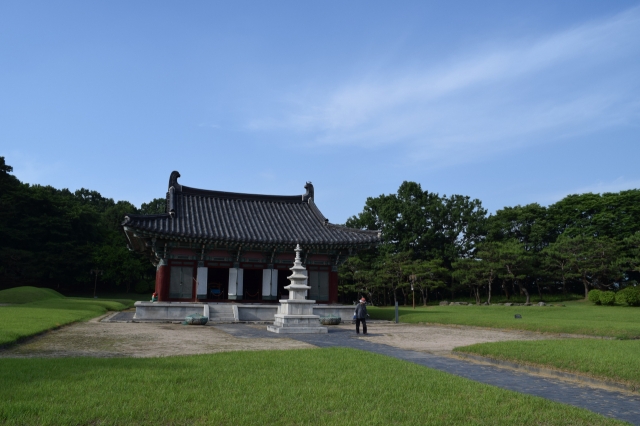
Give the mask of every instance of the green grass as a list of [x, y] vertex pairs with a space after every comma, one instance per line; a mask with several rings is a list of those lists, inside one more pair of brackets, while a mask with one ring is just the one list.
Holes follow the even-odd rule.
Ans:
[[[53, 290], [30, 287], [20, 287], [12, 289], [0, 291], [0, 300], [12, 300], [4, 303], [21, 303], [10, 306], [0, 307], [0, 345], [10, 344], [31, 336], [74, 322], [86, 320], [103, 314], [109, 311], [117, 311], [125, 309], [131, 306], [134, 301], [128, 300], [111, 300], [99, 299], [65, 298]], [[34, 301], [27, 303], [29, 297], [33, 297]]]
[[236, 352], [194, 356], [138, 359], [127, 358], [113, 359], [0, 359], [0, 423], [11, 425], [131, 424], [144, 425], [254, 424], [403, 425], [441, 424], [586, 425], [623, 424], [585, 410], [482, 384], [399, 360], [346, 348], [329, 348], [289, 351]]
[[0, 291], [0, 303], [13, 304], [21, 304], [50, 299], [63, 298], [64, 296], [54, 290], [46, 288], [40, 288], [29, 286], [23, 286]]
[[[557, 306], [549, 307], [528, 306], [508, 307], [496, 305], [486, 306], [437, 306], [422, 308], [401, 307], [399, 310], [401, 323], [425, 323], [450, 324], [556, 333], [566, 333], [624, 338], [636, 338], [640, 336], [640, 308], [621, 306], [597, 306], [585, 301], [565, 303], [566, 307]], [[381, 308], [369, 306], [368, 310], [372, 318], [394, 320], [394, 307]], [[515, 319], [514, 314], [521, 314], [523, 319]]]
[[517, 341], [477, 344], [454, 349], [457, 351], [536, 366], [548, 367], [565, 371], [584, 374], [597, 378], [625, 383], [640, 389], [640, 340], [606, 340], [584, 339], [568, 339], [563, 340]]

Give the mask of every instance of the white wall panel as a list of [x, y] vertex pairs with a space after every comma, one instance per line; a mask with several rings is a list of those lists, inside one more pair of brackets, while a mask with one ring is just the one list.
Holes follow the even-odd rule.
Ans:
[[229, 274], [228, 291], [228, 295], [231, 296], [235, 296], [237, 293], [237, 285], [238, 269], [236, 268], [229, 268]]
[[197, 267], [197, 291], [196, 293], [198, 298], [207, 298], [207, 288], [208, 268], [204, 267]]
[[262, 295], [265, 296], [270, 296], [271, 292], [271, 278], [272, 276], [271, 269], [263, 269], [262, 291]]

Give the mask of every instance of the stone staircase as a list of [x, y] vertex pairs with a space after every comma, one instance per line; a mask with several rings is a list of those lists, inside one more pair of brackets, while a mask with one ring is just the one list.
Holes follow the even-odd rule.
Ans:
[[209, 309], [209, 322], [218, 323], [223, 323], [236, 322], [237, 320], [234, 315], [233, 305], [229, 303], [208, 303]]

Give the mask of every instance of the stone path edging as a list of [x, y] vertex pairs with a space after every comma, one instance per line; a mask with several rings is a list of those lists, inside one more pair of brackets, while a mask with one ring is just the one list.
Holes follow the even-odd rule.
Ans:
[[472, 354], [457, 351], [453, 350], [451, 355], [455, 358], [461, 358], [475, 362], [489, 364], [501, 367], [518, 370], [523, 370], [530, 373], [562, 379], [567, 379], [573, 382], [577, 382], [581, 384], [592, 385], [618, 391], [628, 392], [637, 395], [637, 387], [632, 385], [618, 382], [594, 378], [589, 376], [552, 369], [553, 368], [540, 367], [503, 360]]

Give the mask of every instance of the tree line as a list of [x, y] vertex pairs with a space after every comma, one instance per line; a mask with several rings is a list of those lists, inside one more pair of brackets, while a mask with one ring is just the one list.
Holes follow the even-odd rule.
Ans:
[[376, 248], [351, 257], [340, 269], [341, 290], [345, 293], [365, 295], [376, 304], [410, 303], [413, 297], [426, 306], [430, 298], [471, 297], [479, 304], [483, 301], [490, 304], [497, 291], [506, 300], [517, 294], [529, 304], [533, 293], [541, 300], [552, 295], [584, 294], [585, 299], [590, 290], [613, 291], [636, 286], [640, 275], [640, 190], [634, 189], [616, 193], [571, 195], [547, 207], [535, 203], [523, 206], [507, 207], [489, 215], [479, 200], [460, 195], [444, 196], [423, 190], [417, 182], [403, 182], [396, 193], [368, 198], [362, 212], [348, 220], [346, 225], [355, 228], [382, 231], [382, 243]]
[[5, 158], [0, 156], [0, 288], [28, 285], [56, 288], [68, 292], [86, 292], [93, 281], [91, 270], [103, 271], [98, 277], [102, 288], [120, 289], [127, 292], [136, 288], [140, 291], [152, 291], [156, 271], [146, 258], [127, 249], [127, 241], [120, 225], [126, 213], [137, 213], [150, 214], [164, 212], [164, 199], [156, 199], [137, 208], [131, 203], [103, 197], [100, 193], [83, 188], [73, 192], [48, 186], [26, 184], [21, 182], [12, 174], [13, 168], [5, 163]]
[[[483, 299], [490, 303], [496, 292], [507, 298], [521, 294], [528, 303], [532, 293], [541, 299], [552, 294], [586, 293], [591, 289], [616, 291], [635, 285], [640, 275], [640, 189], [616, 193], [571, 195], [548, 207], [533, 204], [505, 208], [489, 215], [479, 200], [460, 195], [445, 196], [423, 190], [417, 182], [403, 182], [396, 193], [368, 198], [362, 212], [350, 218], [345, 225], [356, 228], [382, 231], [382, 244], [350, 258], [340, 268], [340, 288], [343, 295], [364, 294], [378, 304], [410, 303], [412, 296], [425, 305], [430, 299], [471, 296], [479, 303]], [[47, 286], [69, 292], [87, 291], [92, 282], [91, 270], [100, 270], [99, 283], [112, 289], [152, 291], [156, 271], [145, 256], [129, 251], [120, 225], [126, 213], [156, 214], [164, 212], [165, 200], [159, 197], [137, 208], [127, 201], [117, 201], [85, 188], [75, 191], [22, 183], [12, 173], [13, 169], [0, 156], [0, 289], [20, 285]]]

